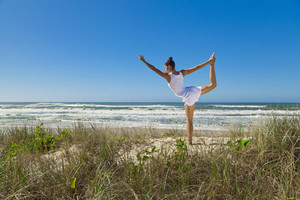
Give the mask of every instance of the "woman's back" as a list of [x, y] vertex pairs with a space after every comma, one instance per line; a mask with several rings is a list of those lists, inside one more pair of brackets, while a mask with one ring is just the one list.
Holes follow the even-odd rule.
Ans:
[[201, 86], [196, 87], [194, 86], [185, 87], [184, 84], [182, 71], [180, 71], [178, 75], [177, 75], [170, 73], [169, 74], [171, 78], [170, 84], [169, 82], [168, 85], [174, 93], [176, 96], [180, 97], [185, 104], [189, 106], [193, 105], [196, 101], [197, 102], [201, 94]]
[[168, 86], [169, 86], [176, 96], [181, 97], [182, 97], [185, 87], [184, 85], [182, 72], [180, 71], [178, 75], [172, 74], [172, 72], [170, 73], [169, 74], [171, 78], [171, 80], [168, 84]]

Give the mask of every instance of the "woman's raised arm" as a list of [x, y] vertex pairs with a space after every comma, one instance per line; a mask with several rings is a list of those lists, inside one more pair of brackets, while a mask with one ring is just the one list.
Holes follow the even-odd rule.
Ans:
[[213, 53], [209, 60], [192, 68], [182, 70], [181, 73], [182, 71], [183, 76], [187, 75], [196, 71], [199, 69], [200, 69], [209, 64], [211, 64], [215, 62], [215, 53]]
[[144, 57], [142, 55], [138, 55], [139, 59], [152, 70], [162, 77], [166, 79], [167, 79], [168, 75], [168, 74], [167, 72], [163, 72], [152, 65], [145, 61]]

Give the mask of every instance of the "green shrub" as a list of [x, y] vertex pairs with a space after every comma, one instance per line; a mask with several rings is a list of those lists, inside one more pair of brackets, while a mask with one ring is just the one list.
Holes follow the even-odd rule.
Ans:
[[11, 158], [15, 157], [19, 151], [39, 152], [46, 152], [51, 151], [57, 148], [58, 148], [58, 142], [67, 139], [71, 136], [71, 131], [68, 129], [63, 130], [56, 136], [50, 133], [47, 133], [43, 127], [44, 123], [40, 123], [42, 124], [36, 126], [33, 134], [29, 134], [26, 138], [22, 140], [21, 140], [18, 145], [16, 141], [12, 141], [10, 146], [6, 151], [5, 149], [5, 154], [4, 159]]

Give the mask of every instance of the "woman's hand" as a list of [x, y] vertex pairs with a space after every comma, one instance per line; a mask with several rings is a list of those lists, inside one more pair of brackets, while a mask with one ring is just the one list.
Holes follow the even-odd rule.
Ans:
[[215, 51], [210, 58], [209, 60], [209, 64], [214, 64], [216, 59], [215, 56]]
[[138, 55], [139, 59], [143, 62], [145, 62], [145, 60], [143, 56], [142, 55]]

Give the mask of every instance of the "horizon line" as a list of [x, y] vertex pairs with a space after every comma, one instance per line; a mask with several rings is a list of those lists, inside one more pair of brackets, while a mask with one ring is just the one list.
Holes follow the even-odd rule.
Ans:
[[[182, 103], [184, 102], [172, 101], [0, 101], [0, 103]], [[300, 103], [300, 102], [285, 102], [267, 101], [211, 101], [207, 102], [196, 102], [196, 104], [203, 103]]]

